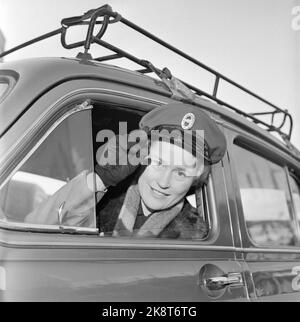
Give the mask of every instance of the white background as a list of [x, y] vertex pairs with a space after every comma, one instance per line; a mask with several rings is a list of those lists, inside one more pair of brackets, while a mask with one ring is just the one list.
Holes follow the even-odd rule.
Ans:
[[[194, 57], [279, 106], [290, 111], [294, 118], [295, 123], [292, 141], [300, 149], [300, 18], [297, 22], [297, 16], [292, 14], [294, 8], [300, 5], [300, 0], [150, 0], [107, 0], [114, 10], [120, 13], [126, 18]], [[56, 0], [47, 1], [43, 0], [0, 0], [0, 28], [5, 36], [7, 49], [46, 32], [60, 28], [60, 19], [76, 15], [80, 15], [90, 9], [99, 7], [107, 2], [99, 0], [78, 1]], [[131, 31], [112, 25], [105, 39], [137, 56], [152, 61], [159, 69], [168, 66], [174, 75], [205, 90], [211, 90], [211, 79], [202, 73], [196, 72], [195, 65], [185, 63], [167, 51], [142, 37], [138, 37]], [[59, 36], [37, 44], [9, 56], [4, 60], [11, 60], [35, 56], [61, 56], [74, 57], [81, 49], [67, 51], [60, 47]], [[230, 89], [223, 92], [229, 99], [236, 99], [246, 111], [251, 111], [252, 101], [234, 94]], [[84, 32], [74, 32], [70, 40], [83, 40]], [[107, 53], [98, 48], [92, 48], [93, 56], [96, 57]]]

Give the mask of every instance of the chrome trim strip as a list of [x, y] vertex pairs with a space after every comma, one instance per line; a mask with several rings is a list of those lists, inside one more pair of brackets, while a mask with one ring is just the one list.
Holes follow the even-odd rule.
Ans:
[[12, 222], [1, 220], [0, 221], [0, 228], [2, 229], [13, 230], [19, 230], [29, 232], [27, 231], [44, 233], [49, 232], [56, 233], [54, 232], [61, 233], [65, 232], [76, 233], [82, 233], [82, 234], [86, 233], [95, 234], [99, 235], [99, 231], [98, 228], [88, 227], [67, 226], [61, 225], [45, 225], [29, 223], [22, 223]]
[[296, 254], [294, 253], [300, 254], [300, 247], [295, 247], [295, 249], [290, 249], [292, 248], [287, 249], [279, 248], [236, 248], [237, 253], [238, 252], [247, 253], [276, 253], [285, 254], [283, 253], [290, 254]]
[[112, 237], [110, 242], [106, 241], [101, 241], [102, 236], [94, 243], [87, 242], [75, 243], [74, 241], [66, 242], [19, 242], [15, 241], [11, 242], [0, 240], [0, 245], [7, 247], [31, 247], [33, 246], [37, 248], [54, 248], [52, 247], [60, 248], [99, 249], [105, 248], [112, 249], [140, 250], [146, 250], [144, 249], [155, 250], [179, 250], [202, 251], [215, 251], [234, 252], [236, 248], [229, 246], [214, 246], [210, 245], [174, 244], [160, 243], [152, 243], [147, 240], [142, 241], [138, 239], [132, 241], [132, 242], [116, 240]]
[[[23, 248], [23, 247], [50, 248], [56, 247], [57, 248], [101, 249], [106, 248], [110, 249], [143, 250], [147, 249], [154, 250], [178, 250], [201, 251], [213, 251], [230, 252], [253, 253], [261, 253], [300, 254], [300, 249], [287, 249], [273, 248], [275, 249], [267, 248], [242, 248], [230, 246], [201, 245], [189, 244], [168, 244], [166, 240], [155, 239], [155, 243], [146, 239], [132, 239], [129, 243], [127, 239], [120, 241], [120, 239], [109, 237], [97, 237], [97, 242], [93, 243], [88, 242], [74, 243], [74, 241], [66, 242], [19, 242], [15, 241], [9, 242], [0, 239], [0, 245], [6, 247], [18, 247]], [[54, 232], [60, 232], [59, 226], [46, 226], [34, 225], [37, 227], [46, 228]], [[95, 233], [95, 228], [84, 228], [85, 231]], [[10, 227], [7, 225], [7, 229], [15, 230], [15, 226]], [[15, 225], [24, 228], [21, 224], [14, 223]], [[46, 231], [38, 231], [42, 233]], [[2, 230], [5, 227], [1, 227]], [[72, 228], [78, 228], [77, 226]], [[112, 239], [109, 241], [106, 239]]]

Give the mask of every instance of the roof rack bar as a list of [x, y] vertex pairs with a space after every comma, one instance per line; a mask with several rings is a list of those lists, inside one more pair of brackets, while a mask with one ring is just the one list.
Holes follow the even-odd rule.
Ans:
[[[285, 124], [287, 115], [285, 114], [282, 121], [281, 125], [278, 126], [279, 129], [281, 129], [284, 125]], [[272, 119], [272, 123], [273, 125], [273, 121]]]
[[[273, 111], [271, 112], [264, 112], [248, 113], [251, 115], [256, 116], [271, 115], [271, 124], [273, 127], [274, 122], [274, 119], [275, 115], [281, 113], [278, 111]], [[286, 121], [287, 115], [288, 114], [284, 114], [283, 120], [282, 121], [280, 125], [276, 126], [279, 129], [281, 129], [284, 125]]]
[[38, 37], [32, 39], [8, 50], [3, 52], [4, 53], [0, 53], [0, 58], [4, 57], [9, 54], [23, 48], [28, 46], [37, 42], [51, 37], [61, 33], [63, 28], [58, 28], [60, 29], [57, 29], [42, 35]]
[[110, 50], [115, 52], [115, 53], [132, 61], [143, 67], [145, 67], [144, 63], [143, 65], [143, 60], [139, 59], [123, 50], [110, 44], [105, 41], [101, 39], [94, 39], [95, 42], [100, 45]]
[[[230, 104], [222, 100], [212, 96], [212, 95], [201, 90], [181, 80], [181, 82], [194, 91], [199, 95], [208, 97], [209, 98], [217, 102], [218, 104], [223, 105], [241, 115], [247, 118], [249, 118], [254, 122], [258, 124], [260, 124], [264, 126], [270, 131], [276, 131], [281, 135], [287, 136], [286, 135], [286, 134], [280, 131], [280, 129], [277, 130], [277, 127], [270, 126], [270, 125], [259, 119], [258, 119], [252, 115], [242, 111], [236, 108]], [[292, 118], [290, 119], [291, 123], [291, 129], [293, 126], [293, 122]], [[285, 118], [289, 116], [285, 114]]]
[[129, 27], [139, 32], [145, 36], [151, 39], [165, 47], [185, 58], [198, 65], [206, 69], [210, 72], [214, 74], [219, 74], [218, 72], [209, 67], [190, 56], [173, 46], [167, 43], [166, 42], [147, 31], [133, 23], [123, 17], [122, 17], [120, 21]]
[[217, 93], [219, 85], [220, 77], [218, 76], [216, 76], [216, 78], [214, 86], [213, 97], [217, 97]]
[[271, 111], [269, 112], [260, 112], [250, 113], [248, 114], [255, 115], [264, 115], [277, 114], [282, 112], [276, 111]]
[[[223, 105], [241, 115], [247, 118], [249, 118], [254, 122], [262, 125], [269, 129], [269, 131], [277, 131], [277, 127], [273, 127], [273, 125], [271, 125], [271, 126], [263, 121], [253, 116], [256, 115], [261, 115], [266, 114], [266, 115], [283, 113], [280, 111], [265, 112], [259, 113], [252, 113], [250, 114], [242, 111], [236, 108], [230, 104], [222, 100], [217, 98], [217, 97], [197, 88], [197, 87], [194, 86], [182, 80], [180, 80], [182, 83], [192, 90], [197, 94], [201, 96], [206, 96], [206, 97], [211, 99], [222, 105]], [[289, 114], [284, 113], [284, 119], [282, 123], [278, 128], [281, 129], [284, 124], [286, 119], [289, 115]], [[149, 73], [154, 72], [148, 69], [144, 69], [140, 70], [136, 70], [139, 72], [144, 73]], [[291, 117], [290, 119], [291, 123], [291, 130], [293, 126], [293, 121]], [[281, 135], [285, 135], [286, 137], [286, 134], [285, 134], [279, 130], [279, 134]], [[290, 138], [291, 132], [291, 131], [290, 131], [289, 136]], [[217, 90], [216, 88], [215, 93]], [[273, 124], [273, 120], [272, 123]]]
[[[212, 95], [182, 80], [180, 80], [182, 83], [192, 90], [197, 94], [201, 96], [206, 96], [206, 97], [215, 101], [220, 104], [225, 106], [230, 109], [243, 116], [250, 119], [257, 124], [260, 124], [266, 127], [270, 131], [277, 131], [280, 135], [284, 135], [286, 137], [290, 140], [293, 127], [293, 120], [290, 114], [286, 112], [277, 110], [269, 112], [247, 113], [240, 110], [236, 108], [230, 104], [222, 100], [217, 98], [218, 80], [217, 80], [214, 91], [214, 94]], [[272, 114], [274, 117], [274, 114], [278, 114], [283, 112], [284, 116], [282, 123], [279, 127], [273, 127], [273, 118], [271, 125], [255, 117], [255, 115], [268, 115]], [[290, 128], [288, 136], [280, 130], [286, 122], [287, 116], [290, 121]], [[142, 73], [151, 73], [152, 71], [148, 69], [136, 70]]]
[[120, 21], [129, 27], [137, 31], [158, 43], [174, 52], [183, 57], [213, 74], [217, 77], [216, 81], [217, 83], [221, 79], [228, 82], [238, 88], [242, 90], [250, 95], [279, 110], [286, 114], [286, 112], [277, 106], [258, 95], [239, 84], [235, 82], [229, 78], [213, 69], [190, 56], [159, 38], [147, 31], [126, 19], [121, 17]]

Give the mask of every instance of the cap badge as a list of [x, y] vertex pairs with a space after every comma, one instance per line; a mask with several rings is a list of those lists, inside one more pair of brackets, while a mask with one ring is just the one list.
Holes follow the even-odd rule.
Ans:
[[181, 125], [182, 129], [186, 130], [190, 130], [193, 126], [195, 122], [195, 115], [192, 113], [188, 113], [186, 114], [185, 114], [181, 122]]

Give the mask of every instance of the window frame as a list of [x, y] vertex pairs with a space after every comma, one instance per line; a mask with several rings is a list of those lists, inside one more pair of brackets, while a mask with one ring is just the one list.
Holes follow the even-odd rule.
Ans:
[[[173, 240], [178, 240], [185, 242], [189, 242], [194, 243], [198, 242], [210, 244], [214, 242], [217, 239], [220, 232], [220, 228], [216, 206], [216, 194], [212, 179], [214, 170], [212, 165], [211, 172], [208, 177], [207, 185], [202, 186], [200, 198], [202, 206], [205, 213], [203, 217], [207, 222], [209, 231], [206, 237], [202, 239], [182, 239], [178, 238]], [[121, 110], [134, 111], [143, 111], [142, 109], [138, 109], [127, 105], [118, 104], [117, 108]], [[106, 102], [100, 101], [102, 102], [95, 102], [94, 105], [93, 111], [97, 109], [97, 108], [101, 109], [102, 104], [108, 105]], [[166, 241], [172, 240], [171, 238], [156, 238], [157, 240]], [[113, 237], [114, 239], [119, 239], [123, 240], [127, 237]], [[112, 238], [112, 237], [108, 236], [99, 236], [102, 238]], [[133, 240], [136, 238], [128, 237], [127, 238]], [[153, 238], [149, 239], [143, 238], [145, 240], [153, 240]], [[113, 108], [115, 104], [114, 103], [110, 105]]]
[[[24, 136], [21, 141], [17, 142], [17, 146], [8, 153], [4, 158], [2, 164], [2, 168], [7, 172], [1, 176], [5, 176], [5, 182], [16, 165], [9, 164], [14, 160], [13, 156], [19, 155], [28, 149], [28, 141], [38, 133], [43, 122], [50, 123], [54, 112], [61, 113], [60, 107], [62, 103], [69, 106], [71, 101], [73, 105], [76, 100], [79, 104], [88, 97], [99, 104], [103, 103], [108, 104], [117, 104], [131, 109], [145, 112], [149, 111], [149, 106], [153, 107], [162, 106], [172, 99], [164, 99], [167, 101], [161, 101], [151, 98], [147, 95], [143, 96], [131, 93], [127, 91], [119, 91], [96, 87], [84, 87], [78, 88], [61, 96], [50, 106], [43, 113], [42, 117], [35, 121], [28, 132]], [[159, 238], [155, 239], [143, 239], [142, 244], [151, 246], [156, 244], [167, 247], [172, 245], [176, 248], [179, 244], [185, 247], [196, 249], [199, 247], [214, 247], [229, 251], [233, 251], [232, 239], [231, 235], [225, 239], [228, 242], [223, 246], [214, 246], [215, 242], [222, 240], [216, 245], [224, 245], [224, 236], [220, 236], [220, 219], [217, 210], [217, 198], [211, 193], [215, 190], [211, 179], [205, 191], [206, 196], [206, 204], [210, 207], [209, 214], [212, 221], [211, 225], [213, 226], [208, 238], [204, 240], [162, 239]], [[98, 243], [112, 242], [112, 244], [121, 243], [136, 245], [140, 244], [141, 240], [137, 239], [101, 237]], [[0, 228], [19, 231], [27, 231], [31, 228], [21, 224], [15, 225], [11, 223], [0, 221]], [[39, 227], [32, 227], [32, 231], [40, 233], [48, 233], [47, 229], [40, 230]], [[224, 180], [223, 174], [219, 174], [223, 171], [223, 162], [222, 165], [219, 164], [218, 176], [223, 177], [219, 180]], [[75, 231], [64, 229], [65, 236], [69, 235], [68, 233], [74, 234]], [[62, 229], [55, 231], [61, 235]], [[226, 210], [226, 216], [229, 216], [229, 210]], [[232, 228], [230, 225], [229, 229], [231, 232]], [[97, 235], [93, 231], [92, 235]], [[3, 180], [1, 186], [5, 183]]]
[[[298, 245], [262, 245], [255, 242], [251, 237], [249, 233], [243, 208], [237, 171], [235, 164], [236, 160], [233, 156], [233, 150], [235, 145], [249, 152], [257, 155], [260, 157], [281, 167], [285, 174], [288, 191], [291, 201], [292, 199], [288, 174], [288, 169], [293, 162], [290, 157], [285, 153], [263, 139], [259, 138], [252, 134], [247, 135], [242, 131], [230, 125], [224, 126], [229, 129], [228, 135], [229, 139], [228, 144], [228, 149], [231, 156], [230, 166], [232, 175], [234, 188], [236, 196], [235, 197], [238, 216], [240, 223], [240, 228], [241, 230], [240, 235], [242, 247], [270, 250], [287, 250], [292, 249], [294, 250], [300, 248]], [[300, 232], [299, 223], [295, 221], [295, 212], [293, 207], [292, 212], [289, 212], [290, 220], [297, 244], [299, 244], [300, 238]]]
[[[53, 132], [68, 118], [75, 114], [87, 111], [92, 110], [93, 106], [89, 104], [85, 106], [83, 101], [79, 101], [75, 99], [74, 102], [68, 102], [67, 106], [63, 106], [64, 113], [54, 113], [50, 119], [54, 121], [51, 123], [46, 117], [40, 121], [37, 121], [36, 128], [39, 124], [39, 129], [35, 135], [41, 132], [43, 133], [37, 142], [31, 142], [19, 158], [19, 160], [17, 164], [5, 179], [0, 185], [1, 190], [15, 174], [30, 158]], [[0, 227], [10, 229], [34, 232], [50, 232], [80, 234], [98, 234], [98, 228], [80, 227], [75, 226], [53, 225], [41, 224], [12, 222], [0, 219]], [[92, 149], [91, 154], [95, 153]], [[92, 133], [91, 136], [91, 141], [92, 139]]]

